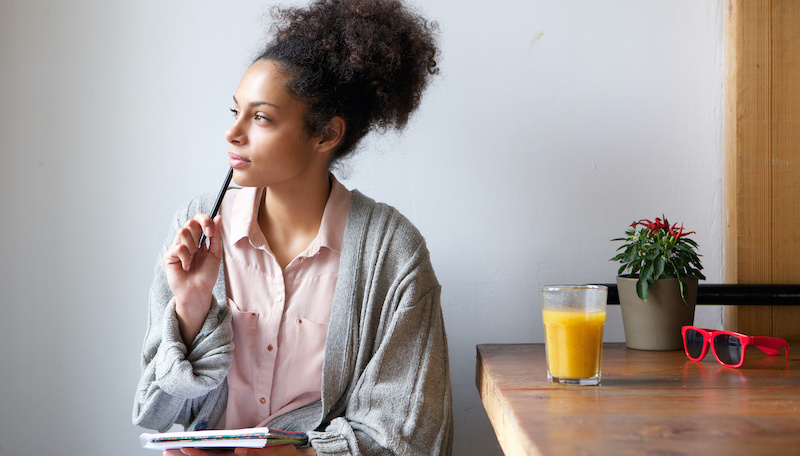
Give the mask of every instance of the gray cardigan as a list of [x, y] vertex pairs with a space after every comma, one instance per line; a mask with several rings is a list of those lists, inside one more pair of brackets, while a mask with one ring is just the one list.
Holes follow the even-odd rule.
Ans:
[[[269, 423], [270, 427], [309, 432], [310, 442], [319, 455], [450, 455], [452, 444], [452, 410], [447, 343], [440, 304], [440, 286], [434, 273], [423, 237], [407, 219], [394, 209], [355, 191], [347, 218], [323, 364], [322, 400], [280, 416]], [[213, 291], [214, 302], [199, 335], [189, 349], [183, 344], [178, 327], [173, 296], [167, 282], [163, 265], [159, 259], [150, 293], [148, 324], [142, 354], [142, 372], [136, 394], [133, 415], [134, 424], [164, 432], [177, 422], [187, 429], [212, 428], [219, 419], [227, 403], [227, 374], [230, 367], [233, 338], [230, 311], [227, 304], [223, 266]], [[177, 212], [164, 245], [164, 250], [171, 244], [177, 230], [198, 212], [208, 212], [213, 205], [212, 193], [193, 200]]]

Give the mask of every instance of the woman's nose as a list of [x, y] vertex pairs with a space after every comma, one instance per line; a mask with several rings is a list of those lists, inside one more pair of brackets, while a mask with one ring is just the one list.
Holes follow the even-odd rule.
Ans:
[[246, 142], [246, 137], [244, 129], [239, 119], [236, 119], [234, 122], [225, 133], [225, 137], [228, 142], [234, 144], [242, 144]]

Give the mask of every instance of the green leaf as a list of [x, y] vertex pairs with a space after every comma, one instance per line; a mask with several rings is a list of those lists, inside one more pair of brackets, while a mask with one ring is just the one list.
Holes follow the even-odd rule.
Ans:
[[640, 276], [639, 280], [637, 282], [637, 294], [643, 301], [647, 301], [648, 284], [646, 280], [642, 277]]
[[680, 294], [682, 299], [684, 303], [688, 305], [688, 304], [685, 293], [685, 285], [682, 280], [679, 280], [679, 284]]
[[643, 266], [640, 276], [644, 279], [647, 280], [652, 280], [654, 270], [654, 266], [653, 263], [648, 263]]
[[658, 256], [655, 260], [654, 273], [653, 275], [655, 279], [661, 278], [663, 274], [665, 269], [666, 263], [663, 256]]

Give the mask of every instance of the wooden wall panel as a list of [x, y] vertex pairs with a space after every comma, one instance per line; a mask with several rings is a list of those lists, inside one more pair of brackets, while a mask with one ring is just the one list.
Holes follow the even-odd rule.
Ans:
[[[773, 282], [778, 283], [800, 283], [800, 2], [793, 0], [773, 1], [772, 28], [772, 50], [773, 94], [772, 98], [773, 144], [773, 235]], [[800, 338], [800, 310], [792, 308], [778, 307], [772, 309], [773, 335], [786, 338]]]
[[[800, 0], [728, 0], [725, 24], [725, 56], [726, 66], [725, 89], [725, 159], [726, 181], [725, 283], [800, 283], [800, 144]], [[800, 307], [747, 306], [726, 309], [724, 319], [727, 328], [755, 335], [770, 335], [796, 340], [800, 339]]]

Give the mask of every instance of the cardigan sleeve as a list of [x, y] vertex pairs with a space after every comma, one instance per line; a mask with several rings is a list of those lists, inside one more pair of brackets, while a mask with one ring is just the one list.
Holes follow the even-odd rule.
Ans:
[[190, 348], [185, 345], [180, 334], [175, 305], [175, 300], [167, 282], [166, 273], [161, 257], [171, 244], [178, 229], [201, 208], [201, 197], [177, 211], [172, 223], [169, 232], [156, 265], [153, 283], [150, 290], [147, 329], [142, 351], [141, 364], [142, 370], [135, 397], [132, 423], [148, 428], [164, 431], [176, 423], [192, 429], [213, 426], [219, 418], [227, 400], [227, 388], [225, 380], [232, 361], [233, 337], [230, 309], [226, 305], [220, 305], [224, 300], [224, 279], [221, 272], [214, 290], [210, 310], [197, 337]]
[[[447, 343], [440, 303], [440, 288], [433, 273], [426, 250], [423, 244], [416, 253], [415, 264], [395, 283], [389, 287], [379, 315], [365, 315], [361, 323], [374, 318], [373, 324], [364, 324], [375, 329], [374, 337], [368, 328], [362, 335], [360, 353], [371, 352], [371, 357], [351, 380], [351, 389], [343, 414], [331, 420], [323, 430], [309, 432], [311, 443], [319, 455], [377, 455], [392, 454], [415, 455], [449, 455], [451, 451], [452, 431], [452, 412]], [[363, 342], [371, 344], [367, 350]]]

